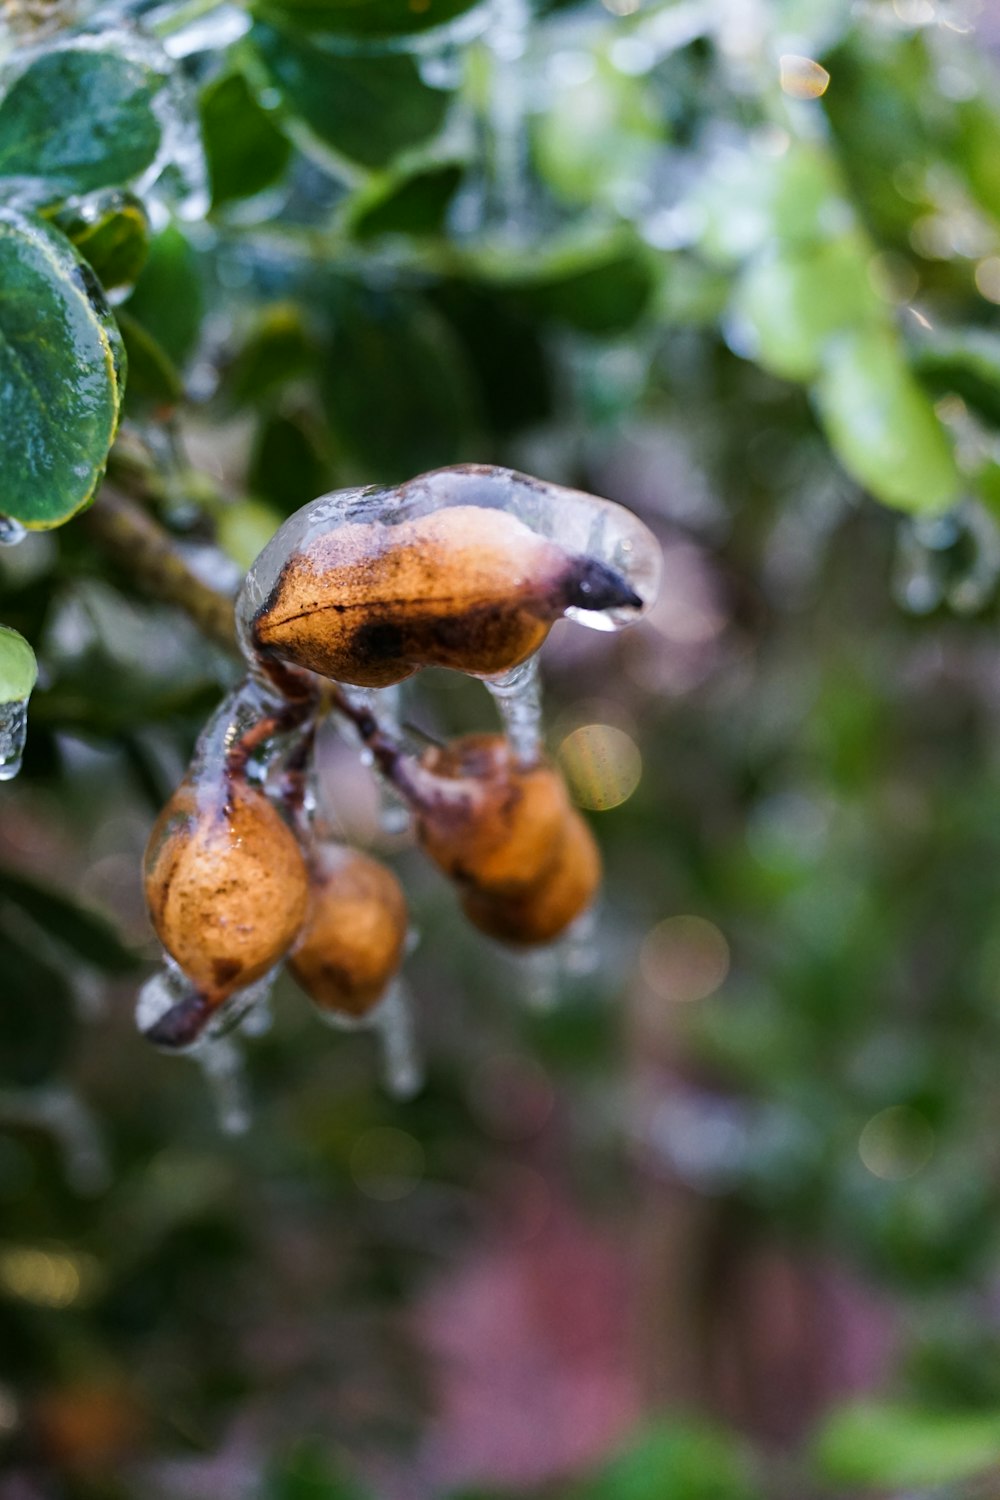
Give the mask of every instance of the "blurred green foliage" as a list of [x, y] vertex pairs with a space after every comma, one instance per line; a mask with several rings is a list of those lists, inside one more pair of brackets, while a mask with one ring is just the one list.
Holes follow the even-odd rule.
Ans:
[[[0, 80], [0, 390], [9, 413], [0, 455], [0, 507], [41, 534], [0, 555], [0, 613], [39, 653], [24, 774], [0, 794], [0, 1458], [30, 1500], [196, 1495], [347, 1499], [460, 1493], [419, 1468], [434, 1360], [401, 1315], [436, 1272], [447, 1280], [494, 1209], [490, 1172], [534, 1170], [596, 1222], [640, 1239], [692, 1201], [711, 1228], [690, 1230], [683, 1320], [661, 1321], [677, 1266], [660, 1251], [635, 1320], [684, 1379], [640, 1372], [638, 1408], [677, 1407], [603, 1461], [557, 1457], [529, 1492], [575, 1500], [800, 1500], [811, 1494], [955, 1493], [1000, 1463], [996, 1165], [998, 779], [995, 645], [1000, 548], [1000, 142], [995, 25], [956, 4], [774, 0], [772, 4], [291, 0], [217, 6], [127, 4], [12, 8]], [[318, 1038], [292, 995], [249, 1055], [256, 1119], [246, 1143], [219, 1142], [194, 1070], [144, 1053], [127, 1020], [137, 968], [151, 953], [137, 881], [142, 841], [232, 668], [73, 517], [108, 482], [135, 493], [204, 571], [228, 589], [279, 520], [319, 492], [463, 460], [504, 462], [611, 495], [642, 510], [666, 544], [665, 602], [646, 631], [597, 648], [554, 639], [550, 667], [554, 752], [583, 712], [628, 731], [643, 756], [638, 790], [598, 822], [609, 871], [601, 965], [551, 1014], [511, 1006], [525, 978], [488, 960], [434, 882], [417, 887], [422, 946], [411, 964], [431, 1061], [429, 1090], [404, 1110], [379, 1094], [366, 1038]], [[856, 1324], [792, 1297], [795, 1353], [778, 1376], [763, 1331], [788, 1308], [779, 1293], [742, 1305], [756, 1254], [776, 1248], [806, 1269], [836, 1265], [882, 1344], [859, 1378]], [[541, 1145], [489, 1130], [474, 1080], [491, 1056], [514, 1054], [543, 1073], [561, 1102]], [[657, 923], [695, 913], [726, 938], [729, 977], [689, 1006], [673, 1004]], [[423, 1166], [409, 1195], [380, 1197], [352, 1154], [359, 1138], [388, 1129], [417, 1144]], [[477, 690], [431, 679], [413, 716], [435, 735], [483, 723]], [[788, 80], [788, 57], [821, 63], [830, 85], [804, 98]], [[364, 832], [364, 793], [337, 761], [347, 830]], [[197, 1465], [234, 1451], [255, 1477], [223, 1485]], [[497, 1500], [510, 1486], [482, 1471], [463, 1500]], [[846, 1399], [882, 1379], [893, 1404]]]

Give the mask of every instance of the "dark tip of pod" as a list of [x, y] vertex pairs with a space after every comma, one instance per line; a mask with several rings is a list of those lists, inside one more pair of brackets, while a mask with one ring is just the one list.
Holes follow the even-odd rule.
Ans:
[[642, 609], [643, 601], [623, 576], [604, 562], [589, 557], [575, 557], [571, 562], [566, 584], [566, 606], [597, 612], [619, 608]]
[[148, 1029], [143, 1033], [144, 1037], [158, 1047], [173, 1050], [191, 1045], [198, 1037], [210, 1013], [210, 1008], [202, 996], [192, 994], [175, 1004]]

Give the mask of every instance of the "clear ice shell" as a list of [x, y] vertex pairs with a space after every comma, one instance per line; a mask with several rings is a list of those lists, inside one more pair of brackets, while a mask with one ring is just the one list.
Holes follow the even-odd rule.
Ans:
[[25, 540], [28, 535], [28, 530], [23, 524], [11, 517], [0, 515], [0, 547], [12, 547], [18, 545]]
[[362, 1017], [356, 1017], [316, 1007], [319, 1019], [336, 1031], [373, 1031], [379, 1039], [382, 1058], [382, 1075], [385, 1088], [391, 1097], [403, 1101], [413, 1098], [422, 1088], [425, 1080], [423, 1061], [417, 1041], [412, 1014], [412, 1003], [404, 981], [397, 977], [390, 982], [382, 999]]
[[12, 780], [20, 772], [27, 731], [27, 699], [0, 704], [0, 783]]
[[291, 557], [308, 550], [313, 542], [346, 524], [376, 522], [388, 528], [447, 507], [469, 506], [506, 511], [538, 534], [554, 540], [569, 555], [585, 556], [608, 565], [621, 575], [642, 600], [642, 609], [623, 608], [600, 612], [571, 609], [566, 613], [591, 628], [615, 630], [635, 623], [654, 603], [660, 578], [660, 546], [652, 532], [636, 515], [617, 503], [495, 466], [461, 465], [429, 472], [398, 486], [343, 489], [317, 498], [291, 516], [266, 545], [248, 572], [236, 604], [239, 639], [248, 661], [253, 662], [252, 624], [274, 589]]
[[509, 672], [486, 680], [486, 684], [498, 708], [515, 760], [523, 767], [533, 766], [538, 761], [542, 746], [542, 709], [540, 676], [537, 655]]

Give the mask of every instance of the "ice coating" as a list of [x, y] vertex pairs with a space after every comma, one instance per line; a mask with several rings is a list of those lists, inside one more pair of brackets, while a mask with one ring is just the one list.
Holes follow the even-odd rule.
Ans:
[[509, 672], [535, 654], [555, 619], [565, 614], [599, 629], [618, 629], [639, 619], [655, 598], [659, 572], [659, 547], [651, 532], [629, 510], [611, 502], [498, 467], [467, 465], [430, 472], [397, 487], [342, 490], [315, 500], [291, 517], [265, 547], [248, 574], [236, 605], [240, 640], [249, 661], [286, 661], [355, 686], [384, 687], [427, 665], [444, 665], [489, 679]]
[[20, 772], [27, 731], [27, 700], [20, 700], [0, 704], [0, 783], [12, 780]]

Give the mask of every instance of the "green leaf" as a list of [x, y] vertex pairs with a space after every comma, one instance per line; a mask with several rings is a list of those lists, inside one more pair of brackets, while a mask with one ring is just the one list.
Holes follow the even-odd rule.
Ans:
[[83, 961], [108, 973], [125, 974], [134, 972], [140, 964], [139, 958], [122, 944], [113, 928], [102, 916], [79, 905], [70, 897], [18, 875], [0, 870], [0, 901], [12, 903], [47, 931], [60, 944], [69, 949]]
[[361, 195], [351, 207], [349, 226], [353, 235], [361, 241], [387, 235], [429, 236], [440, 233], [444, 225], [447, 211], [463, 177], [463, 167], [457, 163], [446, 163], [420, 171], [401, 181], [392, 179]]
[[0, 625], [0, 704], [21, 703], [28, 699], [37, 679], [37, 662], [31, 646], [19, 632], [9, 627]]
[[940, 511], [957, 501], [961, 483], [950, 444], [928, 398], [913, 377], [893, 336], [881, 331], [863, 331], [840, 336], [827, 348], [823, 369], [814, 391], [817, 408], [832, 446], [847, 472], [886, 504], [915, 513]]
[[755, 1493], [750, 1484], [742, 1456], [730, 1436], [706, 1425], [695, 1423], [659, 1424], [645, 1431], [621, 1454], [599, 1469], [596, 1474], [570, 1491], [570, 1500], [752, 1500]]
[[701, 221], [699, 244], [703, 253], [714, 263], [731, 266], [778, 242], [781, 246], [806, 248], [850, 227], [853, 218], [838, 172], [829, 152], [818, 146], [797, 142], [776, 157], [759, 149], [724, 152], [713, 162], [691, 201]]
[[323, 1447], [316, 1443], [302, 1442], [274, 1466], [265, 1483], [261, 1500], [370, 1500], [369, 1492], [344, 1476], [342, 1472], [330, 1462]]
[[340, 447], [354, 458], [366, 474], [386, 480], [400, 480], [422, 470], [456, 461], [462, 454], [463, 442], [470, 427], [469, 376], [456, 345], [448, 336], [448, 328], [426, 303], [396, 292], [378, 292], [343, 280], [336, 287], [333, 299], [334, 330], [324, 367], [323, 392], [330, 424]]
[[41, 177], [51, 188], [53, 197], [132, 182], [153, 163], [160, 145], [161, 127], [153, 102], [164, 79], [146, 62], [80, 42], [47, 49], [13, 80], [0, 105], [0, 176]]
[[1000, 1471], [1000, 1420], [995, 1413], [942, 1413], [889, 1404], [860, 1403], [839, 1409], [827, 1419], [814, 1442], [815, 1466], [821, 1477], [833, 1484], [868, 1489], [925, 1487], [957, 1483], [991, 1471]]
[[370, 168], [387, 167], [400, 154], [437, 133], [442, 126], [450, 101], [446, 94], [423, 84], [416, 62], [409, 56], [356, 57], [323, 50], [301, 35], [258, 22], [250, 34], [292, 114], [299, 116], [319, 139], [345, 158]]
[[321, 424], [308, 411], [271, 412], [256, 435], [248, 475], [248, 488], [278, 508], [282, 518], [333, 486], [334, 479], [333, 468]]
[[316, 347], [307, 330], [302, 310], [293, 302], [280, 302], [263, 307], [227, 374], [227, 385], [234, 399], [241, 404], [258, 400], [291, 380], [308, 372], [316, 360]]
[[850, 235], [803, 253], [781, 251], [752, 261], [738, 284], [732, 304], [734, 313], [748, 325], [754, 341], [754, 359], [766, 369], [783, 378], [804, 382], [818, 375], [825, 346], [836, 333], [885, 320], [886, 311], [868, 280], [867, 269], [868, 253], [863, 242]]
[[956, 393], [988, 423], [1000, 427], [1000, 333], [986, 329], [964, 328], [955, 330], [934, 331], [913, 341], [912, 356], [916, 372], [935, 394]]
[[129, 383], [125, 408], [130, 412], [151, 406], [168, 407], [176, 405], [183, 395], [183, 383], [174, 363], [149, 331], [124, 308], [117, 311], [117, 320], [128, 357]]
[[261, 500], [246, 499], [225, 505], [220, 511], [216, 523], [216, 535], [219, 545], [245, 570], [249, 568], [265, 545], [272, 537], [284, 518], [283, 514]]
[[480, 4], [482, 0], [268, 0], [258, 8], [284, 14], [309, 30], [362, 39], [377, 40], [421, 32], [446, 24]]
[[641, 246], [620, 242], [571, 252], [535, 266], [526, 276], [520, 269], [503, 277], [519, 309], [531, 319], [548, 320], [594, 335], [615, 335], [633, 326], [648, 308], [656, 285], [653, 261]]
[[213, 207], [232, 200], [251, 196], [269, 187], [281, 177], [290, 159], [292, 145], [276, 124], [272, 114], [261, 106], [242, 72], [230, 72], [214, 80], [202, 92], [199, 104], [203, 141], [207, 160]]
[[58, 231], [39, 219], [0, 207], [0, 383], [4, 405], [4, 442], [0, 451], [0, 487], [4, 512], [34, 529], [60, 525], [89, 502], [100, 479], [118, 423], [126, 361], [118, 330], [91, 269]]
[[540, 174], [558, 196], [569, 202], [590, 204], [603, 197], [613, 203], [623, 181], [649, 181], [658, 156], [664, 155], [663, 112], [652, 107], [636, 78], [626, 76], [602, 58], [593, 56], [591, 71], [580, 81], [556, 89], [533, 125], [533, 149]]
[[148, 256], [150, 233], [148, 220], [142, 203], [132, 194], [118, 190], [107, 190], [88, 200], [70, 202], [53, 215], [52, 221], [70, 240], [91, 266], [104, 288], [109, 289], [134, 284]]
[[137, 320], [171, 360], [180, 368], [193, 351], [199, 336], [203, 307], [203, 292], [198, 258], [190, 243], [178, 227], [170, 225], [153, 240], [146, 265], [132, 294], [124, 305], [131, 317]]

